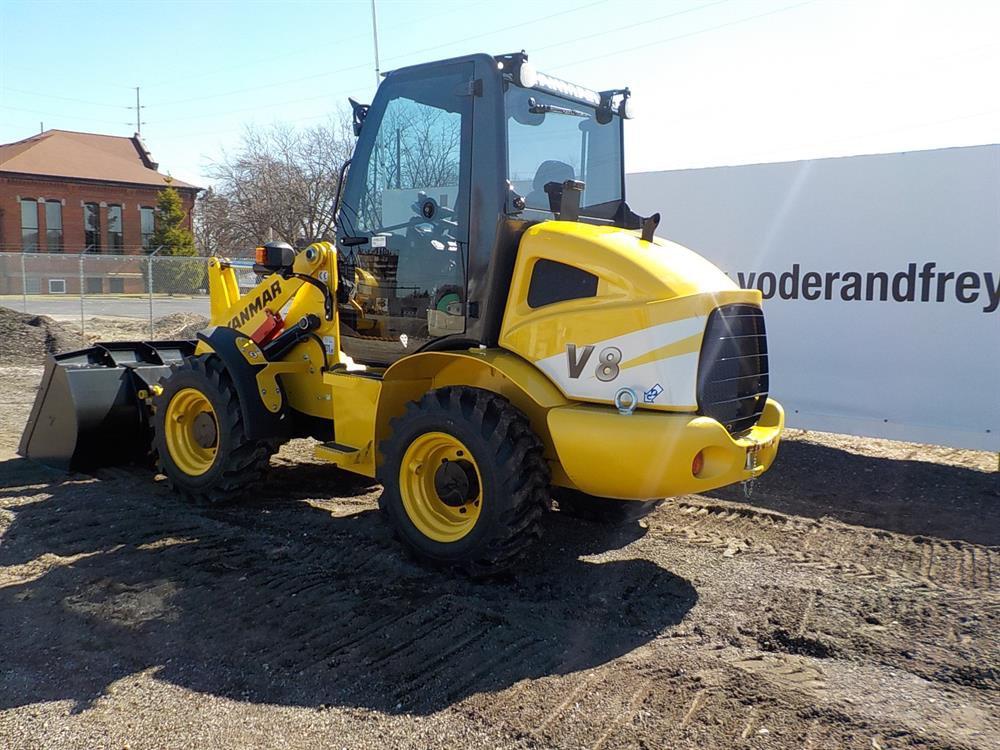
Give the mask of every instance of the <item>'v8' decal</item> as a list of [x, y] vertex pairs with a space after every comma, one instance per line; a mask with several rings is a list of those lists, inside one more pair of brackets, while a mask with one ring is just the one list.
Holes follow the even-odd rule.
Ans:
[[[621, 350], [616, 347], [610, 346], [601, 350], [598, 363], [595, 370], [595, 376], [599, 381], [608, 382], [615, 380], [620, 372], [620, 364], [623, 356]], [[584, 345], [579, 355], [576, 344], [567, 344], [567, 358], [568, 374], [571, 379], [579, 379], [582, 373], [594, 351], [594, 345]]]

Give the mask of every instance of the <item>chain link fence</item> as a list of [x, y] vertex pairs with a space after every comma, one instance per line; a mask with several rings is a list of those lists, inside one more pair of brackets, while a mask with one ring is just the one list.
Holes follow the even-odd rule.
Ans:
[[[87, 330], [88, 318], [101, 317], [149, 321], [149, 338], [155, 338], [154, 322], [163, 316], [178, 313], [209, 318], [208, 276], [208, 258], [159, 256], [154, 253], [146, 255], [116, 255], [96, 253], [19, 253], [1, 252], [0, 257], [0, 305], [31, 314], [46, 315], [60, 321], [77, 323], [84, 334]], [[242, 292], [258, 283], [249, 261], [233, 261]]]

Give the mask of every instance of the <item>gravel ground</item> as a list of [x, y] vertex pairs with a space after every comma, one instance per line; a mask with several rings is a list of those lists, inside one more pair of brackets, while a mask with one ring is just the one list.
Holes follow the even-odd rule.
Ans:
[[994, 455], [811, 433], [791, 433], [772, 471], [757, 484], [749, 504], [738, 490], [669, 500], [640, 522], [610, 529], [550, 513], [540, 548], [512, 576], [488, 584], [450, 579], [423, 569], [403, 556], [376, 511], [379, 488], [312, 461], [308, 441], [294, 441], [273, 459], [272, 479], [244, 504], [216, 509], [183, 504], [145, 469], [107, 469], [95, 477], [56, 474], [13, 455], [41, 369], [0, 365], [0, 748], [455, 748], [1000, 748], [1000, 525]]

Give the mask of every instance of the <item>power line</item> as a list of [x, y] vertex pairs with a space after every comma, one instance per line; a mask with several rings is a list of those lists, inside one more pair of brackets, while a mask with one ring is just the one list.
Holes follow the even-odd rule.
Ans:
[[[603, 54], [582, 59], [556, 66], [551, 69], [557, 69], [614, 56], [623, 52], [655, 46], [729, 27], [798, 8], [817, 0], [807, 0], [796, 4], [738, 19], [706, 28]], [[228, 91], [142, 106], [164, 107], [191, 102], [201, 101], [244, 93], [248, 93], [328, 76], [370, 68], [371, 63], [364, 63], [286, 80]], [[588, 8], [608, 2], [608, 0], [595, 0], [584, 5], [560, 11], [464, 38], [460, 41], [411, 51], [387, 58], [392, 61], [468, 42], [582, 11]], [[648, 24], [722, 4], [731, 0], [717, 0], [712, 2], [633, 23], [614, 29], [550, 44], [536, 49], [547, 49]], [[252, 111], [259, 111], [259, 107], [248, 107], [156, 121], [158, 124], [218, 117]], [[278, 107], [355, 92], [361, 86], [356, 86], [339, 92], [325, 93], [319, 96], [301, 98], [275, 103], [270, 107]], [[36, 110], [5, 107], [10, 109], [55, 117], [62, 116]], [[82, 117], [73, 115], [75, 119], [109, 123], [113, 121]], [[54, 98], [75, 99], [50, 95]]]
[[[157, 124], [203, 119], [247, 112], [260, 112], [261, 108], [256, 106], [236, 109], [174, 118], [156, 120]], [[331, 98], [337, 96], [357, 92], [358, 86], [334, 92], [326, 92], [320, 95], [289, 100], [269, 104], [270, 109], [305, 102]]]
[[[677, 36], [630, 48], [635, 49], [664, 43], [713, 31], [793, 9], [817, 1], [806, 0], [797, 4], [736, 20]], [[609, 0], [595, 0], [588, 4], [491, 31], [475, 36], [466, 38], [459, 43], [463, 44], [469, 40], [491, 35], [573, 13], [607, 2]], [[195, 120], [254, 111], [259, 111], [259, 107], [248, 107], [206, 114], [202, 114], [157, 121], [161, 124], [173, 122]], [[335, 73], [370, 68], [369, 63], [324, 73], [314, 74], [293, 80], [247, 88], [239, 91], [250, 91], [282, 85], [293, 82], [331, 75]], [[326, 93], [320, 96], [295, 99], [269, 105], [273, 107], [278, 107], [326, 98], [356, 91], [361, 86], [357, 86], [338, 92]], [[672, 13], [643, 22], [628, 25], [624, 28], [653, 22], [681, 14], [704, 9], [727, 2], [729, 0], [718, 0], [714, 2]], [[391, 60], [440, 49], [440, 46], [406, 53], [388, 58]], [[210, 99], [216, 96], [202, 96], [183, 101]], [[599, 59], [621, 53], [617, 52], [590, 58]], [[581, 61], [556, 67], [561, 68], [581, 62]], [[182, 103], [178, 101], [169, 104]]]
[[946, 118], [920, 122], [892, 128], [866, 132], [840, 138], [806, 144], [801, 143], [795, 146], [758, 152], [749, 158], [754, 159], [764, 159], [773, 154], [788, 153], [792, 151], [805, 150], [814, 151], [825, 146], [829, 146], [862, 139], [888, 135], [925, 128], [1000, 114], [1000, 108], [990, 109]]
[[[289, 79], [227, 91], [172, 100], [143, 105], [144, 108], [160, 109], [176, 105], [216, 99], [223, 97], [255, 92], [301, 82], [359, 70], [370, 69], [372, 63], [363, 63]], [[491, 30], [483, 33], [463, 38], [461, 41], [419, 49], [387, 58], [392, 61], [417, 55], [447, 47], [465, 44], [469, 41], [495, 35], [508, 31], [543, 22], [550, 19], [582, 11], [588, 8], [608, 2], [608, 0], [594, 0], [587, 4]], [[248, 111], [252, 109], [238, 109], [206, 115], [194, 115], [189, 117], [173, 118], [158, 122], [170, 122], [231, 114]], [[315, 100], [322, 97], [291, 100], [273, 106], [279, 106], [306, 101]], [[58, 98], [85, 103], [90, 103], [75, 98], [50, 96], [54, 98]], [[729, 0], [720, 0], [692, 10], [696, 10]], [[358, 89], [353, 88], [342, 93], [350, 93]], [[326, 96], [332, 96], [337, 94], [326, 94]], [[131, 109], [136, 107], [122, 107]]]
[[603, 29], [596, 33], [584, 36], [580, 36], [546, 45], [532, 48], [532, 53], [598, 37], [603, 37], [623, 31], [657, 22], [678, 16], [707, 9], [719, 5], [731, 2], [734, 0], [716, 0], [706, 4], [670, 13], [611, 29]]
[[123, 105], [118, 105], [77, 98], [36, 92], [23, 90], [6, 86], [1, 86], [2, 90], [24, 95], [66, 101], [110, 108], [120, 109], [127, 108]]
[[[191, 133], [172, 134], [156, 137], [156, 141], [183, 138], [192, 138], [217, 135], [225, 135], [241, 131], [251, 126], [247, 123], [243, 123], [238, 127], [221, 130], [195, 132]], [[333, 117], [338, 112], [329, 110], [318, 114], [295, 117], [296, 124], [307, 121]]]
[[[12, 65], [4, 61], [0, 61], [3, 62], [3, 71], [13, 70], [33, 74], [37, 74], [40, 68], [44, 68], [48, 73], [57, 72], [62, 76], [64, 76], [83, 81], [81, 73], [67, 72], [66, 68], [55, 68], [44, 66], [26, 67], [22, 66]], [[135, 87], [112, 82], [94, 80], [92, 76], [87, 78], [86, 83], [88, 87], [95, 87], [112, 89], [132, 89]]]
[[817, 0], [807, 0], [796, 4], [784, 7], [710, 27], [638, 45], [633, 45], [623, 49], [619, 49], [599, 55], [568, 62], [551, 68], [552, 70], [556, 70], [580, 64], [608, 58], [628, 52], [660, 45], [714, 31], [792, 10], [817, 2]]
[[[877, 71], [868, 76], [863, 84], [853, 88], [858, 89], [872, 89], [877, 81], [882, 84], [887, 81], [894, 81], [918, 75], [926, 75], [924, 68], [946, 61], [979, 54], [986, 50], [1000, 46], [1000, 41], [964, 48], [944, 54], [920, 59], [916, 65], [891, 70]], [[684, 123], [716, 117], [717, 101], [710, 104], [697, 107], [685, 107], [683, 116], [669, 118], [661, 120], [663, 126]], [[786, 98], [796, 96], [801, 93], [814, 92], [823, 85], [825, 81], [812, 79], [808, 83], [782, 88], [782, 95]], [[934, 70], [938, 73], [943, 71], [939, 65]], [[708, 113], [692, 117], [691, 114]]]
[[269, 88], [281, 87], [293, 83], [334, 75], [341, 73], [370, 68], [371, 62], [347, 67], [267, 84], [211, 94], [152, 104], [151, 107], [165, 107], [185, 103], [214, 99], [236, 94], [253, 92]]
[[[455, 8], [451, 7], [431, 14], [421, 14], [416, 21], [410, 20], [381, 26], [384, 31], [402, 27], [406, 27], [412, 29], [414, 25], [421, 25], [440, 17], [455, 14]], [[315, 48], [306, 44], [305, 48], [297, 49], [280, 54], [269, 54], [264, 58], [270, 68], [275, 61], [311, 54], [315, 54]], [[254, 56], [239, 64], [222, 67], [215, 67], [203, 73], [203, 77], [215, 76], [227, 72], [235, 70], [247, 70], [247, 62], [257, 62], [261, 61], [261, 56]], [[149, 88], [154, 88], [169, 83], [175, 83], [175, 78], [157, 80], [145, 85]], [[473, 5], [480, 6], [486, 4], [486, 0], [467, 0], [461, 4], [463, 8]], [[283, 85], [282, 81], [272, 85]], [[369, 66], [354, 66], [356, 68]], [[333, 71], [324, 76], [339, 71]]]
[[8, 110], [46, 116], [47, 117], [60, 118], [74, 120], [82, 120], [106, 124], [121, 125], [120, 121], [116, 121], [87, 117], [73, 114], [69, 115], [16, 107], [0, 104], [0, 108]]
[[396, 60], [459, 45], [464, 45], [470, 41], [488, 37], [504, 32], [532, 25], [561, 16], [582, 11], [588, 8], [608, 2], [610, 0], [595, 0], [589, 3], [572, 8], [504, 27], [494, 29], [477, 35], [465, 36], [459, 41], [441, 44], [412, 51], [386, 58], [388, 60]]
[[[150, 107], [164, 107], [179, 104], [212, 99], [242, 93], [247, 93], [330, 76], [342, 73], [371, 69], [372, 61], [366, 63], [279, 81], [227, 91], [151, 104]], [[385, 58], [387, 60], [396, 60], [459, 45], [464, 45], [469, 41], [487, 37], [515, 29], [539, 23], [560, 16], [581, 11], [594, 6], [608, 2], [610, 0], [594, 0], [588, 4], [488, 31], [481, 34], [465, 37], [460, 41], [420, 49]]]

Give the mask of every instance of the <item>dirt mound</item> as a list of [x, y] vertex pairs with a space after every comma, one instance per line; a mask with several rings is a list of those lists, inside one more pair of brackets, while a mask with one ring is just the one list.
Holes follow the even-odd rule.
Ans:
[[[148, 319], [97, 316], [89, 317], [86, 321], [86, 337], [89, 342], [112, 341], [143, 341], [152, 338], [162, 340], [194, 339], [197, 332], [209, 324], [208, 318], [199, 314], [177, 312], [154, 319], [152, 335]], [[64, 324], [75, 333], [79, 333], [79, 321], [71, 321]]]
[[0, 306], [0, 362], [7, 364], [40, 364], [47, 354], [68, 351], [89, 346], [88, 340], [65, 326], [48, 317], [23, 313]]
[[158, 337], [173, 339], [195, 339], [197, 332], [209, 325], [209, 319], [199, 314], [178, 312], [162, 316], [154, 321], [155, 330]]

